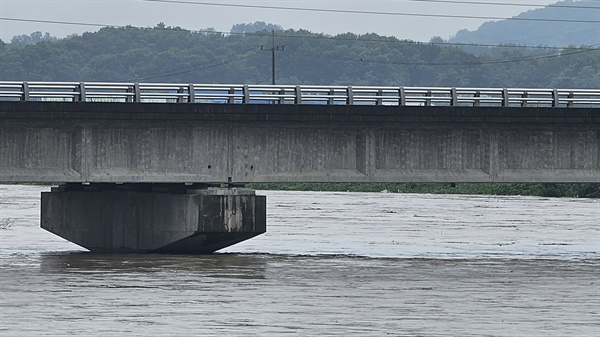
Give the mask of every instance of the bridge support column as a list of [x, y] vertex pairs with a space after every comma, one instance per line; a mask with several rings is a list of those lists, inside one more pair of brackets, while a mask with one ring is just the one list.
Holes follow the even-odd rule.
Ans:
[[94, 252], [154, 252], [177, 253], [211, 253], [266, 232], [266, 196], [256, 196], [254, 190], [239, 188], [209, 188], [179, 184], [93, 184], [89, 185], [67, 184], [52, 189], [52, 191], [42, 193], [41, 212], [41, 227], [53, 233]]

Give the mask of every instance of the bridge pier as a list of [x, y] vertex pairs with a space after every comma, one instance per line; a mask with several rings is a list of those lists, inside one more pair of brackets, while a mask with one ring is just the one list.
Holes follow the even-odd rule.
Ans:
[[205, 185], [163, 184], [147, 184], [64, 184], [42, 193], [41, 206], [41, 227], [93, 252], [154, 252], [177, 253], [211, 253], [266, 232], [266, 196], [256, 196], [254, 190], [239, 188], [209, 188]]

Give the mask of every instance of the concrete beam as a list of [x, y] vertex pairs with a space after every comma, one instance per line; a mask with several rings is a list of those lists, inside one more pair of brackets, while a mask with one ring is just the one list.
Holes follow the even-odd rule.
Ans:
[[0, 182], [74, 182], [169, 183], [254, 182], [600, 182], [600, 109], [539, 108], [346, 106], [111, 103], [0, 102]]

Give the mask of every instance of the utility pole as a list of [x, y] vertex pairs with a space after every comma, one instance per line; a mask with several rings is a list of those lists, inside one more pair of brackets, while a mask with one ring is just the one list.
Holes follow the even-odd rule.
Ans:
[[276, 46], [275, 43], [275, 32], [276, 31], [272, 30], [272, 44], [271, 48], [268, 49], [263, 46], [261, 46], [261, 50], [268, 50], [270, 49], [272, 53], [272, 85], [276, 85], [276, 52], [280, 51], [284, 51], [285, 46]]

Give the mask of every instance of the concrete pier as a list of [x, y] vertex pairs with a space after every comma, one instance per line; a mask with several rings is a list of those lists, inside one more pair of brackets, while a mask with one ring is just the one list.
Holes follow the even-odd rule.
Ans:
[[177, 253], [210, 253], [251, 238], [266, 231], [266, 196], [256, 196], [254, 190], [239, 188], [207, 188], [201, 185], [167, 184], [65, 184], [42, 194], [41, 211], [41, 227], [68, 240], [94, 252], [154, 252]]

